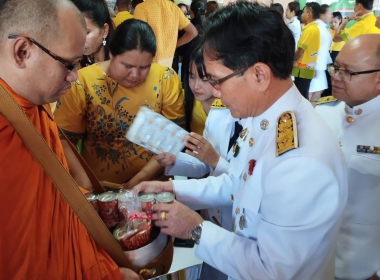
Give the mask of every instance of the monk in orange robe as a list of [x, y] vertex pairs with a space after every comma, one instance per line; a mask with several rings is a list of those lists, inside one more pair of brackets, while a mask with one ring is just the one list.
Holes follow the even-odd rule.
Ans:
[[[120, 269], [108, 255], [97, 246], [75, 214], [29, 151], [8, 121], [0, 113], [0, 280], [40, 279], [44, 280], [63, 279], [115, 280], [122, 279], [134, 280], [140, 278], [133, 272], [126, 269]], [[56, 100], [77, 77], [76, 71], [69, 71], [68, 63], [74, 64], [80, 60], [84, 46], [86, 31], [84, 21], [79, 11], [67, 0], [9, 0], [0, 2], [0, 83], [19, 105], [66, 168], [68, 168], [55, 122], [40, 105]], [[59, 55], [59, 59], [53, 57], [42, 50], [38, 44], [46, 44], [53, 53]], [[8, 34], [18, 35], [7, 39]], [[55, 38], [52, 34], [60, 35]]]

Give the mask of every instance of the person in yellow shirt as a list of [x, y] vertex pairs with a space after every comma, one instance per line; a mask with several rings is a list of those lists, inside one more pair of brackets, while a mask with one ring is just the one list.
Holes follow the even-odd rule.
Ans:
[[[134, 13], [134, 18], [147, 22], [152, 28], [156, 37], [157, 43], [157, 52], [153, 61], [167, 67], [171, 67], [173, 61], [175, 50], [178, 47], [188, 43], [197, 36], [198, 32], [194, 25], [190, 22], [176, 4], [167, 0], [146, 0], [146, 1], [136, 6]], [[184, 30], [185, 34], [177, 40], [178, 36], [178, 30]]]
[[130, 12], [130, 11], [132, 7], [132, 1], [130, 0], [117, 0], [115, 7], [116, 17], [112, 18], [114, 28], [116, 28], [123, 22], [128, 19], [134, 18], [133, 17]]
[[[144, 22], [134, 19], [130, 19], [120, 24], [110, 45], [110, 52], [111, 60], [89, 66], [78, 71], [78, 79], [68, 91], [66, 95], [61, 96], [55, 115], [55, 120], [71, 141], [75, 144], [79, 139], [83, 139], [83, 157], [99, 180], [120, 184], [127, 183], [127, 187], [132, 187], [140, 181], [153, 179], [162, 169], [151, 160], [152, 155], [143, 148], [127, 140], [125, 136], [141, 106], [149, 108], [178, 124], [184, 126], [184, 100], [180, 79], [173, 70], [152, 62], [156, 49], [155, 37], [152, 29]], [[91, 185], [75, 160], [68, 156], [68, 161], [71, 173], [79, 185], [87, 189], [91, 189]], [[70, 154], [69, 147], [64, 144], [65, 154]]]
[[[376, 18], [373, 13], [372, 8], [373, 10], [373, 0], [356, 0], [355, 2], [354, 13], [343, 19], [342, 23], [337, 30], [332, 41], [337, 42], [345, 41], [346, 42], [351, 39], [363, 34], [369, 34], [376, 33], [380, 34], [380, 29], [375, 26]], [[358, 20], [355, 24], [349, 28], [345, 29], [346, 25], [351, 20]]]
[[303, 97], [308, 98], [310, 84], [315, 74], [315, 69], [320, 43], [320, 32], [315, 21], [315, 20], [319, 18], [320, 6], [317, 2], [308, 2], [304, 7], [301, 19], [305, 26], [302, 31], [302, 34], [298, 42], [294, 58], [294, 66], [292, 71], [292, 75], [295, 78], [294, 83]]

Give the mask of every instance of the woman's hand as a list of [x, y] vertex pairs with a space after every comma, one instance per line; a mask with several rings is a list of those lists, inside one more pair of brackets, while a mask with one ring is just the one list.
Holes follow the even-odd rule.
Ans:
[[209, 142], [201, 136], [193, 132], [191, 132], [185, 139], [185, 146], [191, 150], [186, 150], [186, 153], [196, 158], [215, 169], [218, 163], [220, 157]]
[[166, 167], [167, 166], [173, 165], [176, 159], [176, 158], [173, 154], [167, 153], [161, 153], [163, 154], [155, 155], [154, 157], [157, 162], [162, 166]]

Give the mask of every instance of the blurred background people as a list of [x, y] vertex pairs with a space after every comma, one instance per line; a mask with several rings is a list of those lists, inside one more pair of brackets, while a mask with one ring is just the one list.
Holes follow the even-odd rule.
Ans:
[[[147, 0], [137, 6], [134, 12], [134, 18], [147, 22], [153, 30], [157, 40], [157, 51], [153, 61], [167, 67], [171, 67], [173, 62], [174, 55], [176, 48], [190, 42], [192, 40], [196, 37], [198, 33], [195, 27], [187, 18], [179, 8], [173, 2], [166, 0]], [[178, 39], [178, 30], [183, 30], [184, 34]]]
[[133, 18], [132, 14], [130, 12], [132, 8], [132, 1], [130, 0], [117, 0], [115, 7], [115, 12], [117, 9], [117, 12], [116, 17], [112, 18], [113, 23], [115, 28], [119, 25], [125, 20]]
[[330, 8], [328, 4], [324, 4], [320, 6], [320, 12], [319, 17], [316, 21], [319, 30], [320, 36], [320, 47], [318, 52], [318, 56], [315, 68], [315, 75], [312, 80], [310, 85], [309, 92], [309, 99], [314, 106], [316, 101], [320, 98], [323, 91], [328, 88], [327, 76], [326, 75], [327, 65], [332, 63], [330, 55], [330, 48], [332, 40], [329, 32], [326, 25], [331, 23], [332, 17], [332, 13]]
[[297, 16], [298, 11], [299, 13], [300, 7], [299, 2], [295, 1], [294, 1], [288, 4], [285, 14], [286, 19], [290, 20], [289, 21], [288, 26], [292, 33], [295, 40], [295, 45], [297, 49], [297, 44], [299, 39], [301, 35], [301, 28], [300, 21]]
[[207, 18], [210, 14], [218, 9], [219, 9], [219, 6], [218, 2], [214, 1], [208, 1], [206, 4], [206, 10], [205, 17]]
[[310, 84], [315, 74], [315, 68], [317, 60], [319, 48], [320, 48], [320, 33], [317, 24], [315, 20], [319, 18], [320, 6], [317, 2], [307, 2], [303, 10], [302, 17], [302, 21], [306, 26], [303, 28], [301, 36], [297, 44], [297, 48], [294, 57], [294, 65], [292, 75], [294, 78], [294, 83], [301, 94], [307, 99], [308, 99]]

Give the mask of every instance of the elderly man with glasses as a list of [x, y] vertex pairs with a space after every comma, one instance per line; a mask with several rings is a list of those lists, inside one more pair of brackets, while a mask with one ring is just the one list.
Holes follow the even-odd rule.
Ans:
[[347, 206], [344, 213], [344, 217], [338, 240], [336, 262], [336, 278], [341, 279], [380, 279], [380, 159], [380, 34], [368, 34], [359, 36], [351, 40], [343, 47], [334, 64], [328, 68], [332, 77], [333, 96], [321, 98], [316, 109], [319, 114], [324, 118], [338, 138], [342, 150], [346, 159], [348, 171], [348, 183], [349, 193]]
[[[289, 280], [334, 280], [335, 246], [347, 197], [347, 188], [345, 162], [337, 140], [324, 122], [292, 83], [291, 77], [295, 48], [293, 35], [277, 12], [259, 4], [239, 1], [214, 12], [208, 19], [203, 43], [205, 65], [215, 97], [220, 98], [233, 117], [239, 119], [243, 128], [235, 142], [232, 149], [233, 156], [230, 162], [228, 174], [197, 180], [177, 180], [166, 182], [144, 182], [134, 188], [136, 192], [144, 191], [153, 192], [169, 191], [175, 193], [176, 199], [172, 204], [154, 204], [152, 217], [156, 225], [161, 227], [162, 232], [181, 238], [193, 239], [197, 243], [196, 256], [227, 275], [232, 279]], [[214, 207], [218, 205], [232, 206], [232, 232], [221, 228], [209, 221], [205, 221], [195, 212], [187, 208], [200, 209]], [[193, 150], [197, 151], [203, 145], [195, 143]]]

